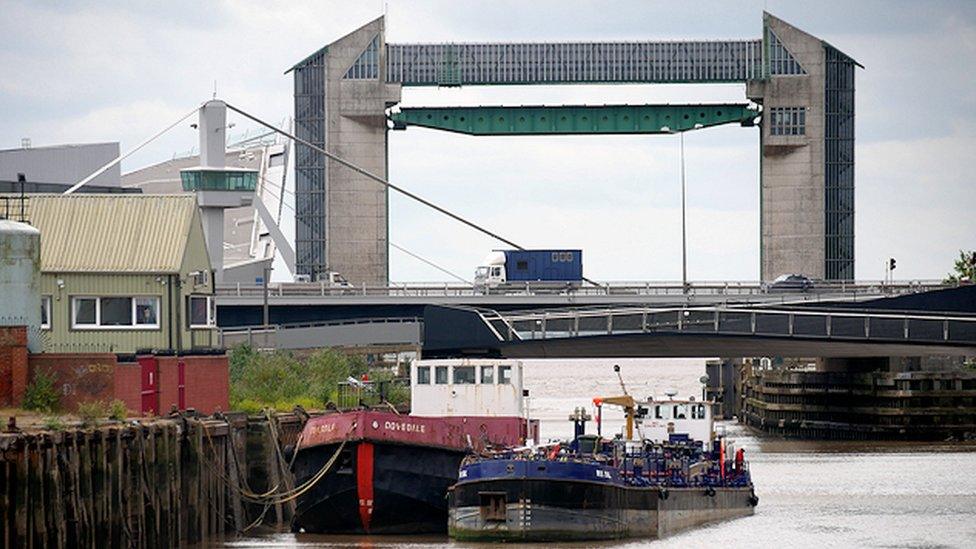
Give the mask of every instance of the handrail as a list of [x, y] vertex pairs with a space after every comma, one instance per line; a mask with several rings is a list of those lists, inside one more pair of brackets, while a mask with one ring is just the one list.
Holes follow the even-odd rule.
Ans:
[[[503, 288], [491, 288], [443, 282], [393, 283], [388, 285], [328, 286], [321, 282], [272, 284], [268, 289], [269, 294], [276, 297], [295, 296], [392, 296], [396, 297], [538, 295], [607, 296], [699, 295], [716, 296], [761, 295], [765, 296], [780, 295], [785, 299], [802, 297], [803, 301], [819, 300], [831, 296], [886, 295], [917, 292], [958, 287], [935, 279], [893, 282], [873, 281], [839, 282], [820, 282], [807, 292], [770, 291], [769, 284], [753, 281], [703, 281], [690, 283], [687, 288], [680, 282], [667, 281], [649, 282], [623, 281], [602, 283], [598, 286], [584, 286], [569, 289], [549, 283], [522, 283]], [[264, 296], [265, 288], [260, 285], [238, 284], [217, 285], [216, 292], [217, 296]]]

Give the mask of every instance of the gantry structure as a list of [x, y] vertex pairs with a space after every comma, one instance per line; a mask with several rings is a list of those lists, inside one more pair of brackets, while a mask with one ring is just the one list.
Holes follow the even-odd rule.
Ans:
[[[765, 12], [761, 38], [748, 40], [526, 43], [387, 44], [382, 16], [327, 45], [293, 66], [296, 135], [377, 175], [388, 179], [388, 131], [418, 126], [475, 135], [666, 134], [729, 123], [760, 128], [760, 278], [765, 281], [790, 272], [828, 280], [854, 280], [854, 76], [856, 61], [831, 45]], [[298, 273], [316, 278], [330, 271], [338, 271], [355, 284], [386, 284], [388, 280], [389, 189], [303, 145], [296, 146], [296, 249]], [[666, 84], [745, 83], [744, 103], [693, 105], [470, 106], [447, 108], [396, 108], [404, 86], [447, 87], [489, 85], [614, 84], [619, 83]]]

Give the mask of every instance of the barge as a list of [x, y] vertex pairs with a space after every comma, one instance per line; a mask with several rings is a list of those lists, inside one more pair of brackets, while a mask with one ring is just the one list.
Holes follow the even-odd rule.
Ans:
[[298, 486], [315, 480], [309, 491], [298, 498], [292, 531], [337, 534], [396, 534], [445, 533], [447, 522], [447, 490], [457, 479], [460, 464], [466, 455], [522, 445], [537, 435], [538, 423], [525, 419], [521, 361], [462, 359], [415, 361], [411, 366], [411, 413], [405, 416], [390, 410], [360, 409], [334, 413], [310, 419], [303, 429], [292, 467]]
[[[600, 416], [603, 404], [622, 404], [627, 415], [626, 432], [613, 439], [585, 434], [586, 411], [578, 408], [572, 417], [577, 435], [570, 443], [559, 443], [531, 448], [527, 447], [470, 458], [461, 467], [458, 481], [449, 491], [449, 535], [455, 539], [477, 541], [587, 541], [636, 537], [659, 538], [703, 524], [751, 515], [758, 501], [742, 448], [736, 451], [730, 442], [714, 433], [710, 403], [673, 399], [637, 403], [628, 395], [594, 400]], [[644, 436], [633, 437], [634, 428]], [[694, 439], [689, 433], [696, 433], [702, 438]]]

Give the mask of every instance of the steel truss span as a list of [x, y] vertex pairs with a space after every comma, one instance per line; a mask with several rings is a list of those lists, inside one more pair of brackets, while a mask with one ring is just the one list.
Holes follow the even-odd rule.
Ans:
[[387, 81], [400, 83], [405, 86], [444, 86], [588, 83], [706, 83], [739, 82], [762, 78], [762, 40], [735, 40], [730, 41], [599, 42], [585, 43], [495, 43], [473, 44], [387, 44]]
[[748, 104], [702, 104], [698, 105], [616, 105], [594, 106], [530, 106], [428, 107], [404, 108], [390, 114], [395, 129], [404, 129], [409, 126], [418, 126], [472, 135], [560, 135], [583, 134], [665, 134], [731, 123], [751, 126], [759, 115], [759, 110], [750, 109]]

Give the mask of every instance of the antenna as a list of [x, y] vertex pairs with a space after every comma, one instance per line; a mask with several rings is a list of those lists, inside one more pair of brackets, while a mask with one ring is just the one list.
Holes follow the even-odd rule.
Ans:
[[213, 91], [213, 99], [216, 99], [217, 93], [217, 82], [215, 78], [214, 82]]

